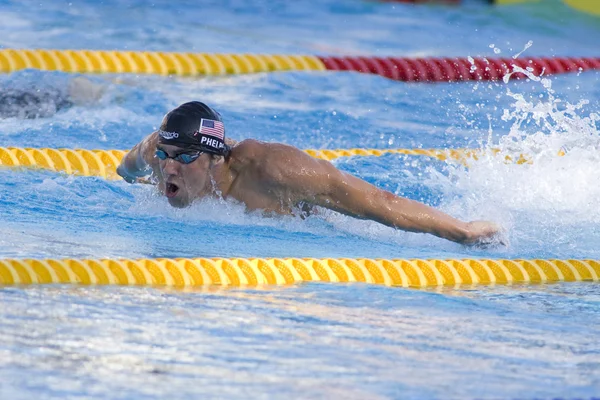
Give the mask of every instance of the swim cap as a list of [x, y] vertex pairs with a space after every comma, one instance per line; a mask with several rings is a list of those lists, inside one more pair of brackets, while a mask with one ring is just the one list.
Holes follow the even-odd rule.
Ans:
[[206, 152], [217, 155], [227, 155], [231, 149], [225, 143], [225, 135], [224, 126], [220, 114], [202, 102], [194, 101], [183, 104], [166, 114], [158, 131], [159, 137], [159, 143]]

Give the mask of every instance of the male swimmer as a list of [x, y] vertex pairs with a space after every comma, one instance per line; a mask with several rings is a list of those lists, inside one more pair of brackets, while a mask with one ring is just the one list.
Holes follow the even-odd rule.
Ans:
[[26, 119], [45, 118], [50, 117], [58, 112], [72, 107], [78, 105], [88, 105], [97, 102], [102, 96], [106, 89], [105, 85], [94, 82], [82, 76], [79, 76], [69, 80], [69, 84], [64, 87], [58, 87], [38, 85], [19, 87], [0, 87], [0, 118], [17, 118]]
[[126, 155], [116, 172], [130, 184], [151, 173], [160, 190], [174, 207], [186, 207], [196, 199], [208, 196], [234, 199], [245, 204], [247, 210], [262, 210], [268, 213], [291, 214], [300, 209], [305, 212], [317, 205], [357, 218], [373, 220], [385, 225], [406, 231], [428, 233], [456, 242], [468, 245], [492, 242], [500, 229], [496, 224], [485, 221], [463, 222], [424, 204], [392, 194], [335, 168], [330, 162], [314, 158], [294, 147], [276, 143], [266, 143], [251, 139], [236, 142], [225, 138], [224, 126], [219, 114], [207, 105], [196, 101], [180, 105], [165, 116], [158, 131], [147, 136]]

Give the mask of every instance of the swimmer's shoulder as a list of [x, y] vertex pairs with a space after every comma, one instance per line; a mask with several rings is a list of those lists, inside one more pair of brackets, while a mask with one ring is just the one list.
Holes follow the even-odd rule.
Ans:
[[235, 164], [246, 165], [253, 163], [263, 157], [267, 152], [268, 143], [253, 139], [245, 139], [239, 142], [238, 142], [232, 147], [230, 157]]
[[230, 157], [230, 167], [235, 170], [253, 169], [259, 171], [265, 172], [264, 170], [272, 172], [281, 168], [285, 168], [290, 161], [294, 158], [293, 154], [300, 152], [295, 147], [279, 143], [270, 143], [264, 142], [254, 139], [246, 139], [237, 143], [232, 149]]
[[261, 163], [268, 160], [272, 160], [279, 158], [288, 158], [290, 153], [304, 153], [292, 146], [280, 143], [270, 143], [264, 142], [254, 139], [246, 139], [236, 143], [232, 148], [231, 158], [236, 161], [244, 164], [257, 162]]

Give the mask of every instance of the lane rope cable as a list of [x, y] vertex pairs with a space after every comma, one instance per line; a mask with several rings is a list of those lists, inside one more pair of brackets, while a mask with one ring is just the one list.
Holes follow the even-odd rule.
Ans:
[[321, 259], [305, 258], [181, 258], [174, 259], [160, 258], [151, 259], [0, 259], [0, 285], [27, 284], [137, 285], [154, 285], [183, 287], [213, 285], [239, 286], [248, 285], [286, 285], [302, 282], [360, 282], [390, 286], [419, 287], [450, 285], [475, 285], [537, 283], [568, 281], [598, 281], [600, 274], [600, 262], [595, 260], [565, 260], [449, 259], [373, 259], [325, 258]]
[[[195, 76], [204, 75], [220, 75], [283, 71], [352, 71], [379, 75], [395, 80], [410, 82], [442, 82], [499, 80], [513, 71], [513, 66], [528, 70], [535, 75], [546, 75], [600, 69], [600, 57], [540, 57], [506, 58], [468, 57], [457, 58], [441, 57], [419, 58], [397, 57], [346, 56], [278, 55], [246, 54], [219, 54], [172, 52], [27, 49], [1, 49], [0, 54], [0, 72], [12, 72], [28, 68], [78, 73], [122, 73]], [[511, 74], [510, 79], [526, 79], [525, 75], [519, 72]]]
[[[121, 179], [116, 173], [116, 169], [127, 152], [123, 150], [96, 150], [74, 149], [30, 148], [8, 147], [0, 147], [0, 166], [13, 168], [20, 167], [49, 170], [83, 176], [98, 176], [110, 180]], [[478, 155], [482, 154], [482, 150], [464, 149], [364, 149], [357, 148], [353, 149], [316, 150], [310, 149], [304, 151], [315, 158], [333, 160], [340, 157], [359, 156], [382, 156], [386, 154], [398, 154], [416, 156], [425, 156], [438, 159], [442, 161], [453, 160], [464, 163], [470, 158], [477, 159]], [[517, 162], [522, 163], [525, 159], [521, 157]]]

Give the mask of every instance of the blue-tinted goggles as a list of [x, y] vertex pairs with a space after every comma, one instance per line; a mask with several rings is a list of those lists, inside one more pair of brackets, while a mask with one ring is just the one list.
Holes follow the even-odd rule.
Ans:
[[189, 164], [196, 160], [204, 152], [198, 151], [191, 153], [180, 153], [173, 157], [169, 156], [165, 151], [161, 149], [157, 149], [155, 155], [161, 160], [165, 160], [169, 158], [173, 159], [183, 164]]

